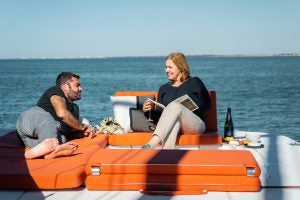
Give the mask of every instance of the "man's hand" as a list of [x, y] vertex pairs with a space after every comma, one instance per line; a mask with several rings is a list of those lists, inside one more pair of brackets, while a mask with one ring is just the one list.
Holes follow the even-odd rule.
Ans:
[[83, 132], [83, 136], [85, 137], [89, 137], [91, 140], [94, 136], [95, 138], [95, 133], [96, 133], [95, 129], [90, 125], [86, 126], [85, 130]]

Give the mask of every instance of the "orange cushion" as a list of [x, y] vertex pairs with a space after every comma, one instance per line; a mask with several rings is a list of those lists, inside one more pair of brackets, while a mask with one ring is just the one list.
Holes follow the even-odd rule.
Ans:
[[[142, 189], [147, 190], [151, 189], [158, 190], [181, 190], [202, 189], [228, 191], [258, 191], [260, 187], [259, 177], [261, 172], [259, 167], [253, 155], [249, 151], [243, 150], [164, 150], [152, 149], [148, 150], [138, 149], [99, 149], [91, 158], [86, 166], [86, 172], [87, 176], [86, 183], [86, 188], [94, 190], [100, 189], [111, 190], [133, 190]], [[254, 174], [250, 176], [246, 173], [248, 168], [254, 169]], [[97, 167], [100, 174], [92, 173]]]
[[216, 96], [216, 92], [214, 91], [209, 91], [209, 93], [211, 101], [211, 109], [204, 113], [205, 117], [206, 131], [218, 131], [217, 122], [217, 113]]
[[182, 150], [150, 149], [98, 149], [88, 162], [85, 170], [87, 175], [91, 175], [91, 166], [100, 166], [102, 174], [117, 174], [121, 173], [128, 174], [188, 174], [211, 175], [247, 175], [246, 167], [250, 167], [255, 168], [254, 176], [260, 176], [260, 169], [253, 155], [247, 150]]
[[[26, 160], [24, 157], [25, 148], [21, 146], [13, 146], [19, 142], [15, 132], [11, 132], [5, 136], [0, 138], [0, 188], [5, 189], [51, 189], [74, 188], [84, 184], [85, 176], [84, 170], [87, 162], [90, 157], [97, 149], [105, 147], [107, 143], [107, 136], [103, 135], [100, 135], [92, 139], [86, 138], [78, 139], [74, 140], [79, 146], [72, 156], [60, 157], [53, 159], [38, 159]], [[11, 144], [10, 147], [2, 145], [3, 141], [7, 141]]]
[[157, 98], [158, 92], [156, 91], [117, 91], [116, 93], [115, 91], [115, 96], [152, 96], [152, 94], [155, 98], [156, 100]]
[[119, 191], [126, 190], [126, 191], [131, 190], [141, 191], [147, 193], [151, 190], [150, 194], [156, 195], [163, 194], [158, 191], [169, 191], [165, 194], [172, 194], [171, 191], [175, 191], [179, 194], [197, 194], [206, 193], [209, 191], [226, 191], [237, 192], [248, 191], [255, 192], [260, 190], [260, 181], [258, 177], [239, 176], [231, 175], [226, 176], [216, 175], [169, 175], [136, 174], [103, 174], [99, 176], [87, 176], [85, 184], [88, 190], [115, 190]]
[[2, 148], [6, 147], [13, 148], [21, 148], [23, 149], [24, 147], [20, 140], [18, 139], [16, 131], [12, 131], [0, 137], [0, 147]]
[[[151, 139], [152, 135], [152, 133], [144, 132], [132, 132], [134, 133], [130, 133], [122, 135], [110, 135], [108, 139], [108, 143], [109, 145], [120, 146], [138, 146], [146, 144]], [[182, 146], [189, 145], [197, 145], [195, 146], [204, 145], [209, 145], [220, 144], [222, 143], [222, 139], [221, 135], [215, 132], [214, 133], [206, 134], [187, 134], [179, 135], [176, 142], [176, 145]]]
[[108, 143], [109, 145], [122, 146], [138, 146], [146, 144], [151, 138], [152, 136], [153, 135], [149, 132], [132, 132], [134, 133], [130, 133], [119, 135], [110, 135], [108, 139]]
[[105, 148], [106, 144], [107, 146], [108, 135], [102, 134], [96, 134], [94, 138], [90, 139], [86, 137], [86, 138], [75, 139], [73, 140], [72, 141], [78, 144], [79, 149], [83, 147], [89, 146], [91, 145], [95, 145], [99, 147], [100, 148]]
[[193, 145], [197, 146], [202, 145], [218, 145], [222, 144], [222, 137], [219, 133], [215, 132], [205, 132], [205, 134], [183, 134], [178, 136], [177, 138], [176, 145], [183, 146]]

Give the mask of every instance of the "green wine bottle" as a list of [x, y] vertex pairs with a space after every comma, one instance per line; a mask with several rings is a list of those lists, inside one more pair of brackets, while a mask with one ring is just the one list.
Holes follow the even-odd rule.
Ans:
[[224, 138], [229, 137], [234, 137], [234, 128], [233, 121], [231, 113], [231, 108], [229, 107], [228, 106], [227, 111], [226, 120], [224, 126]]

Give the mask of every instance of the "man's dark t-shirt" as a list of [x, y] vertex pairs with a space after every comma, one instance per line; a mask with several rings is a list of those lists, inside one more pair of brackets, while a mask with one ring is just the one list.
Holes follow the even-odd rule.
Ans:
[[57, 86], [54, 86], [46, 90], [39, 100], [38, 99], [37, 106], [38, 106], [42, 108], [46, 111], [50, 113], [53, 117], [53, 118], [61, 123], [61, 131], [62, 133], [66, 133], [72, 131], [72, 128], [70, 127], [61, 120], [56, 114], [53, 106], [52, 105], [50, 100], [51, 96], [56, 95], [57, 95], [65, 99], [67, 105], [67, 109], [78, 119], [79, 119], [79, 107], [74, 103], [68, 101], [61, 88]]

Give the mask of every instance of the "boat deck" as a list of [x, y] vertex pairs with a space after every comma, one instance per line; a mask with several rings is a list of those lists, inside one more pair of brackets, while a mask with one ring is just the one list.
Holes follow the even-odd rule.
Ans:
[[262, 136], [260, 140], [264, 146], [261, 148], [248, 148], [244, 146], [237, 146], [226, 144], [225, 143], [219, 146], [202, 146], [198, 149], [209, 149], [232, 150], [246, 149], [252, 152], [258, 163], [261, 169], [261, 173], [260, 177], [262, 188], [259, 192], [218, 192], [210, 191], [206, 194], [184, 195], [162, 196], [163, 195], [156, 196], [145, 194], [138, 191], [90, 191], [83, 187], [73, 189], [61, 190], [54, 190], [32, 191], [28, 190], [0, 191], [0, 195], [1, 199], [9, 200], [40, 199], [62, 199], [66, 200], [71, 199], [109, 199], [136, 200], [159, 199], [190, 199], [229, 199], [227, 200], [238, 199], [248, 200], [253, 199], [258, 200], [263, 199], [282, 200], [280, 199], [294, 200], [299, 199], [300, 193], [300, 144], [286, 136], [262, 133]]

